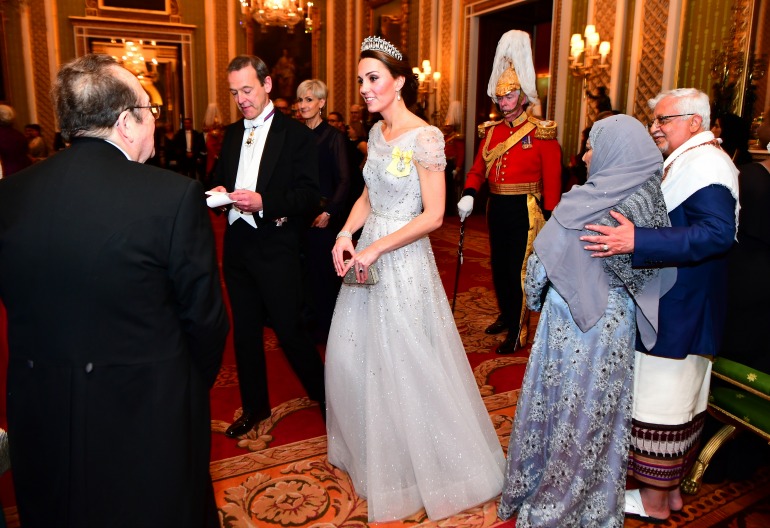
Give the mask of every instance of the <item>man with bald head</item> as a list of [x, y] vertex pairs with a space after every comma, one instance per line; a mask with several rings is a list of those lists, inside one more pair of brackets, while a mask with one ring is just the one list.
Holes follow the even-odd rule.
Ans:
[[142, 165], [154, 152], [154, 127], [161, 108], [153, 104], [135, 76], [107, 55], [86, 55], [61, 67], [52, 92], [63, 137], [72, 146], [0, 182], [0, 296], [7, 309], [9, 346], [8, 387], [8, 430], [16, 498], [22, 527], [142, 526], [219, 526], [209, 472], [210, 421], [208, 391], [216, 378], [228, 329], [215, 256], [214, 238], [200, 183], [164, 169]]

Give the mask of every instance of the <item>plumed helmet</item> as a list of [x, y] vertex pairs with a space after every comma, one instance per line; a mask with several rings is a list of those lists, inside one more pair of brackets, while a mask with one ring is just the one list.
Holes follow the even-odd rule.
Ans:
[[518, 30], [510, 30], [501, 37], [498, 43], [494, 60], [493, 67], [488, 86], [488, 94], [496, 104], [499, 98], [515, 90], [521, 89], [526, 95], [532, 107], [540, 105], [537, 95], [536, 86], [536, 78], [532, 56], [530, 37], [528, 33]]
[[500, 76], [496, 84], [495, 95], [498, 97], [502, 97], [513, 91], [521, 89], [521, 85], [517, 74], [513, 66], [509, 66]]

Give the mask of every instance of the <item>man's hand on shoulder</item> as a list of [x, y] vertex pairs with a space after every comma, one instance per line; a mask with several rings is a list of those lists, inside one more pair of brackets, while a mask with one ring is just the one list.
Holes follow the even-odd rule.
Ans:
[[600, 235], [591, 235], [581, 236], [579, 240], [591, 243], [583, 248], [592, 252], [591, 257], [606, 257], [621, 254], [629, 254], [634, 252], [634, 233], [635, 227], [633, 223], [621, 214], [615, 211], [610, 211], [611, 216], [620, 223], [617, 227], [593, 224], [585, 225], [586, 229], [600, 233]]

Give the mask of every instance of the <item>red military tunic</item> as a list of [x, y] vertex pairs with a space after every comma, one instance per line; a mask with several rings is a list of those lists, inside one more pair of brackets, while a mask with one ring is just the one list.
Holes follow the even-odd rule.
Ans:
[[484, 136], [473, 165], [467, 175], [463, 195], [475, 195], [486, 179], [489, 183], [490, 195], [487, 212], [493, 281], [500, 311], [500, 317], [509, 331], [509, 338], [515, 337], [521, 346], [527, 342], [528, 313], [523, 297], [523, 281], [526, 270], [526, 261], [530, 254], [535, 237], [544, 223], [541, 206], [550, 211], [557, 205], [561, 194], [561, 148], [555, 139], [556, 125], [552, 122], [542, 122], [523, 113], [510, 124], [503, 121], [482, 125]]
[[[559, 201], [561, 194], [561, 148], [555, 139], [539, 139], [537, 120], [523, 114], [510, 126], [504, 122], [500, 122], [487, 128], [473, 165], [467, 175], [465, 189], [479, 190], [485, 179], [489, 180], [490, 192], [494, 194], [535, 194], [524, 192], [517, 192], [509, 184], [537, 183], [541, 181], [543, 208], [551, 212]], [[500, 157], [487, 163], [484, 158], [485, 147], [490, 151], [521, 130], [526, 125], [536, 125]]]

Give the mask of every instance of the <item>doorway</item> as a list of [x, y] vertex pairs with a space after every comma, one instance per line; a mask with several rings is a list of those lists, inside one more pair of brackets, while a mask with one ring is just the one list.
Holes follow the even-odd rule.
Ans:
[[[505, 32], [516, 29], [528, 32], [532, 40], [533, 57], [535, 72], [537, 76], [537, 87], [544, 117], [548, 114], [548, 87], [550, 79], [550, 58], [551, 32], [553, 13], [553, 0], [535, 0], [530, 2], [522, 2], [503, 9], [478, 16], [478, 33], [479, 37], [477, 57], [477, 66], [475, 112], [475, 121], [476, 125], [492, 119], [498, 119], [496, 107], [487, 94], [489, 78], [498, 41]], [[474, 153], [477, 149], [479, 140], [476, 136]]]

